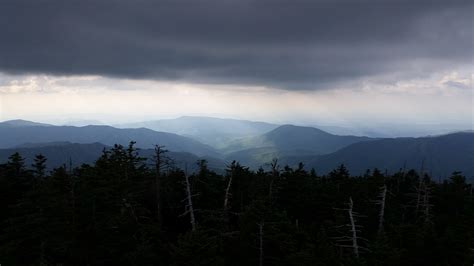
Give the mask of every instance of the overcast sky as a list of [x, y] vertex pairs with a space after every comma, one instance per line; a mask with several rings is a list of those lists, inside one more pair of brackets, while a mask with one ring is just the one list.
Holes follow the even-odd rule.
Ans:
[[472, 127], [474, 114], [473, 79], [474, 75], [473, 48], [473, 1], [381, 0], [175, 0], [169, 1], [133, 0], [71, 0], [0, 0], [0, 120], [19, 118], [46, 121], [69, 119], [101, 120], [105, 122], [120, 122], [186, 115], [205, 115], [277, 122], [317, 123], [347, 125], [356, 123], [459, 124]]

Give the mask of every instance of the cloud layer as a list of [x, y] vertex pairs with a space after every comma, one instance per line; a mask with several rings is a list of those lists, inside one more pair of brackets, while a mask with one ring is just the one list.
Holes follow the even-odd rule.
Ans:
[[112, 0], [96, 1], [24, 0], [0, 2], [0, 4], [0, 42], [0, 71], [13, 74], [42, 73], [57, 75], [98, 75], [124, 78], [166, 80], [185, 82], [266, 86], [288, 90], [314, 90], [340, 87], [347, 83], [374, 77], [390, 75], [393, 79], [427, 77], [432, 73], [467, 67], [472, 63], [472, 1], [402, 1], [327, 1], [315, 0], [271, 1], [243, 0], [149, 1], [145, 0], [131, 1]]
[[110, 123], [119, 123], [177, 117], [183, 115], [198, 115], [239, 118], [283, 123], [293, 123], [305, 125], [335, 125], [354, 128], [364, 126], [375, 129], [380, 128], [380, 124], [397, 124], [393, 127], [398, 130], [398, 124], [404, 124], [413, 127], [430, 124], [441, 126], [450, 130], [471, 129], [474, 124], [473, 91], [470, 87], [473, 76], [458, 72], [434, 73], [431, 77], [402, 81], [398, 81], [391, 84], [383, 83], [376, 79], [365, 81], [355, 88], [308, 91], [275, 90], [270, 88], [249, 86], [197, 84], [156, 81], [151, 80], [121, 79], [92, 76], [11, 75], [0, 74], [0, 120], [16, 119], [20, 118], [45, 122], [92, 119]]

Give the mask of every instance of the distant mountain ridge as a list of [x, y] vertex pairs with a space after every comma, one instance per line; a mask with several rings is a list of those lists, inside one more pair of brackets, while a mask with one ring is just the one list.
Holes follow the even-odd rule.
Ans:
[[228, 159], [236, 158], [251, 164], [267, 162], [273, 158], [300, 155], [314, 156], [331, 153], [356, 142], [374, 140], [368, 137], [346, 136], [337, 136], [315, 128], [290, 125], [283, 125], [271, 131], [259, 136], [237, 140], [233, 142], [228, 146], [222, 149]]
[[[438, 177], [444, 177], [450, 175], [452, 171], [462, 171], [469, 178], [474, 177], [474, 131], [467, 131], [435, 136], [412, 138], [375, 138], [352, 136], [340, 136], [331, 134], [317, 128], [288, 125], [277, 126], [270, 124], [257, 129], [253, 128], [247, 131], [255, 133], [275, 126], [275, 128], [253, 136], [232, 139], [221, 142], [222, 148], [216, 149], [191, 138], [171, 133], [159, 132], [144, 128], [128, 128], [122, 129], [109, 126], [88, 126], [80, 127], [51, 125], [22, 120], [0, 122], [0, 148], [4, 159], [14, 151], [22, 151], [31, 157], [40, 150], [55, 158], [50, 161], [62, 162], [71, 156], [77, 161], [90, 162], [96, 158], [104, 148], [117, 144], [127, 145], [132, 140], [137, 142], [136, 147], [141, 148], [143, 154], [151, 155], [151, 148], [156, 144], [163, 145], [178, 157], [187, 159], [182, 161], [193, 165], [193, 160], [205, 158], [215, 163], [217, 169], [234, 160], [253, 169], [266, 165], [274, 158], [278, 158], [281, 165], [293, 166], [302, 161], [308, 169], [313, 167], [320, 173], [326, 173], [344, 163], [353, 174], [362, 174], [368, 169], [378, 168], [383, 171], [395, 172], [402, 168], [409, 169], [421, 169]], [[222, 140], [229, 137], [230, 127], [217, 132], [212, 132], [210, 125], [207, 133]], [[196, 130], [201, 129], [205, 126], [199, 125]], [[246, 130], [242, 130], [237, 134], [241, 134]], [[188, 125], [188, 130], [193, 127]], [[190, 119], [196, 121], [196, 117]]]
[[[93, 164], [101, 155], [103, 151], [111, 149], [111, 146], [98, 143], [83, 144], [67, 142], [55, 142], [51, 143], [38, 143], [34, 145], [25, 145], [8, 149], [0, 149], [0, 163], [4, 163], [8, 161], [8, 157], [17, 151], [25, 160], [26, 166], [29, 167], [33, 162], [34, 157], [38, 154], [44, 155], [47, 159], [46, 164], [50, 170], [63, 165], [67, 166], [71, 163], [73, 167], [79, 166], [82, 164]], [[166, 155], [172, 159], [176, 167], [184, 168], [186, 166], [190, 172], [197, 169], [196, 162], [200, 159], [206, 159], [210, 168], [220, 172], [225, 166], [224, 162], [216, 158], [205, 156], [203, 158], [187, 152], [173, 152], [169, 151]], [[149, 159], [145, 162], [151, 166], [154, 153], [154, 149], [139, 149], [139, 156]]]
[[64, 126], [54, 126], [50, 125], [46, 126], [38, 125], [31, 126], [27, 125], [21, 126], [11, 126], [11, 124], [6, 122], [0, 123], [0, 148], [9, 148], [28, 143], [64, 142], [83, 143], [81, 144], [98, 142], [107, 145], [121, 144], [126, 145], [131, 141], [137, 141], [136, 146], [142, 148], [151, 148], [157, 144], [166, 146], [166, 148], [172, 151], [183, 152], [189, 152], [201, 156], [208, 156], [219, 157], [219, 152], [207, 145], [201, 143], [196, 140], [170, 133], [158, 132], [148, 129], [143, 128], [137, 129], [119, 129], [108, 126], [86, 126], [82, 127]]
[[18, 119], [14, 119], [16, 120], [9, 120], [2, 122], [0, 122], [0, 125], [4, 127], [21, 127], [38, 126], [54, 126], [50, 124], [49, 124], [34, 122], [26, 120]]
[[260, 135], [278, 127], [278, 125], [264, 122], [259, 122], [244, 120], [230, 119], [209, 117], [189, 116], [184, 116], [174, 119], [170, 119], [154, 120], [135, 123], [120, 124], [115, 126], [122, 128], [148, 128], [157, 131], [168, 132], [185, 136], [191, 137], [201, 142], [212, 146], [216, 148], [221, 148], [226, 145], [228, 141], [238, 138]]
[[466, 176], [470, 178], [474, 177], [474, 132], [461, 132], [450, 134], [430, 137], [412, 138], [401, 138], [381, 139], [370, 141], [355, 143], [330, 154], [309, 158], [306, 156], [299, 156], [291, 158], [284, 158], [283, 162], [293, 165], [302, 160], [308, 168], [314, 168], [321, 173], [327, 173], [342, 163], [354, 174], [362, 174], [368, 169], [378, 168], [383, 171], [387, 170], [391, 173], [404, 169], [416, 169], [418, 172], [422, 170], [436, 177], [447, 177], [454, 171], [462, 171]]

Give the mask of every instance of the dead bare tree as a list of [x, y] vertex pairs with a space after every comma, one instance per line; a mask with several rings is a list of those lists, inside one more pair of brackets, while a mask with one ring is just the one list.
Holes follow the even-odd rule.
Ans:
[[353, 210], [353, 202], [351, 197], [350, 196], [349, 203], [349, 207], [348, 212], [351, 224], [352, 238], [352, 244], [354, 253], [357, 258], [359, 257], [359, 246], [357, 242], [357, 232]]
[[415, 213], [415, 217], [418, 217], [419, 212], [422, 201], [424, 186], [424, 184], [421, 180], [416, 188], [417, 197], [416, 202]]
[[232, 183], [234, 173], [235, 165], [235, 160], [231, 165], [231, 169], [229, 179], [226, 188], [225, 192], [224, 205], [224, 210], [227, 210], [228, 208], [229, 198], [231, 195], [230, 191]]
[[349, 224], [342, 225], [337, 228], [348, 227], [349, 229], [350, 235], [346, 235], [341, 237], [335, 237], [333, 239], [340, 243], [336, 245], [344, 248], [351, 248], [353, 253], [356, 258], [359, 258], [360, 250], [369, 250], [363, 247], [359, 244], [359, 240], [368, 241], [367, 239], [363, 238], [358, 235], [361, 231], [360, 228], [363, 226], [357, 225], [357, 217], [361, 217], [363, 216], [354, 211], [354, 204], [351, 196], [348, 203], [347, 202], [348, 207], [344, 209], [339, 209], [347, 212], [349, 219]]
[[383, 232], [384, 228], [384, 222], [385, 206], [387, 191], [387, 187], [388, 186], [384, 185], [381, 187], [381, 191], [379, 195], [379, 199], [376, 202], [376, 204], [380, 205], [379, 217], [378, 232], [379, 235]]
[[187, 168], [186, 166], [185, 177], [186, 193], [186, 197], [183, 201], [187, 202], [186, 203], [185, 208], [185, 212], [180, 216], [184, 216], [188, 214], [189, 214], [192, 231], [196, 231], [196, 222], [193, 204], [192, 199], [193, 196], [191, 192], [191, 186], [187, 172]]
[[426, 224], [432, 224], [432, 214], [431, 212], [433, 205], [430, 201], [432, 193], [430, 185], [430, 181], [426, 175], [424, 178], [420, 178], [420, 181], [417, 187], [415, 188], [416, 192], [415, 214], [415, 218], [419, 221], [423, 221]]
[[421, 206], [423, 210], [423, 216], [425, 224], [431, 224], [432, 222], [432, 218], [431, 209], [433, 205], [430, 203], [431, 195], [431, 188], [427, 185], [425, 185], [424, 188], [423, 194], [423, 199], [421, 205]]
[[154, 156], [155, 170], [157, 174], [161, 174], [161, 171], [163, 167], [169, 164], [170, 158], [165, 154], [169, 151], [166, 149], [165, 150], [165, 146], [155, 145], [154, 154]]
[[160, 225], [162, 221], [161, 200], [161, 192], [160, 194], [161, 186], [161, 168], [169, 163], [169, 158], [165, 154], [169, 151], [163, 148], [165, 146], [155, 145], [154, 153], [155, 173], [155, 184], [156, 196], [157, 218], [158, 222]]

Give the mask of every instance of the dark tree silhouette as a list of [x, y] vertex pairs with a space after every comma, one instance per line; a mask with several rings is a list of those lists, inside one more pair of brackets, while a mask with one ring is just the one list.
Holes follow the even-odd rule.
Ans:
[[[222, 175], [209, 169], [206, 161], [199, 160], [197, 172], [187, 172], [167, 165], [166, 149], [156, 146], [152, 167], [148, 167], [144, 158], [139, 157], [133, 141], [127, 148], [118, 144], [106, 151], [91, 165], [83, 165], [72, 170], [62, 167], [46, 172], [46, 157], [37, 154], [30, 170], [25, 166], [24, 159], [17, 153], [13, 154], [5, 164], [0, 164], [0, 263], [7, 265], [352, 265], [471, 265], [474, 260], [474, 203], [472, 186], [461, 173], [457, 172], [441, 183], [436, 183], [425, 173], [421, 176], [414, 170], [406, 170], [390, 175], [374, 169], [361, 176], [352, 176], [343, 164], [328, 175], [316, 175], [316, 169], [307, 173], [303, 165], [279, 167], [276, 159], [267, 172], [262, 169], [254, 172], [234, 161]], [[182, 217], [184, 205], [186, 216]]]

